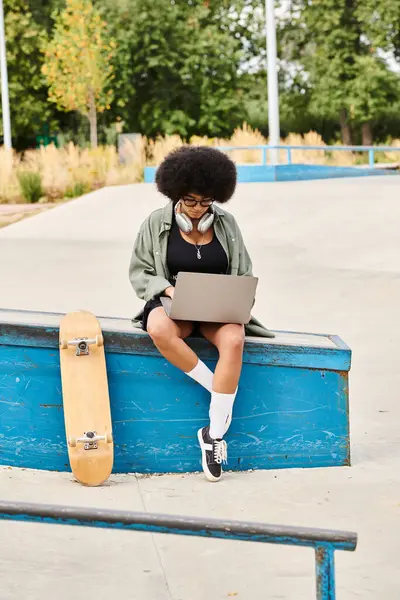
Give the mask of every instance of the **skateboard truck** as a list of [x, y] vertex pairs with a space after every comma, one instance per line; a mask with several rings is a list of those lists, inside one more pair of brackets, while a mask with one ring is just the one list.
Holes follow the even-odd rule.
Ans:
[[89, 431], [84, 433], [83, 437], [78, 438], [72, 437], [68, 438], [68, 443], [70, 447], [76, 447], [77, 444], [84, 444], [84, 449], [87, 450], [98, 449], [98, 441], [104, 441], [108, 444], [112, 442], [113, 438], [111, 433], [107, 432], [102, 436], [98, 436], [95, 431]]
[[96, 335], [96, 338], [75, 338], [72, 340], [66, 340], [62, 339], [60, 342], [60, 346], [63, 350], [68, 348], [68, 346], [76, 346], [76, 356], [83, 356], [89, 354], [89, 345], [103, 346], [104, 342], [102, 335]]

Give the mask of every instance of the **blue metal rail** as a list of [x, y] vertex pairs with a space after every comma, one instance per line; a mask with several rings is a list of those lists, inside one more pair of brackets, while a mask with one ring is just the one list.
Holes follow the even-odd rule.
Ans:
[[334, 550], [354, 551], [357, 544], [357, 533], [265, 524], [261, 523], [158, 514], [75, 507], [0, 501], [0, 520], [10, 520], [22, 522], [33, 522], [140, 531], [155, 533], [172, 534], [276, 544], [315, 548], [317, 600], [335, 600], [335, 583]]
[[267, 165], [268, 163], [267, 156], [268, 150], [284, 150], [287, 154], [287, 164], [292, 164], [292, 150], [310, 151], [321, 150], [327, 152], [338, 151], [361, 152], [368, 152], [369, 160], [369, 167], [375, 167], [375, 152], [400, 152], [400, 147], [386, 146], [334, 146], [330, 145], [324, 146], [279, 145], [275, 146], [269, 145], [255, 145], [253, 146], [218, 146], [218, 149], [222, 151], [249, 150], [260, 150], [262, 154], [262, 165]]

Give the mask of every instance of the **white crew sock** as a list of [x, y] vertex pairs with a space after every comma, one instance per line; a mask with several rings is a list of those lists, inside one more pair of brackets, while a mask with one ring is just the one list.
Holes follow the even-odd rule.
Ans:
[[212, 439], [222, 439], [229, 427], [232, 419], [232, 412], [233, 406], [237, 392], [237, 388], [235, 393], [231, 394], [217, 393], [219, 392], [212, 391], [211, 401], [209, 410], [210, 424], [209, 434]]
[[186, 374], [197, 382], [210, 392], [212, 391], [212, 385], [214, 374], [207, 366], [206, 364], [199, 359], [197, 364], [191, 371], [186, 373]]

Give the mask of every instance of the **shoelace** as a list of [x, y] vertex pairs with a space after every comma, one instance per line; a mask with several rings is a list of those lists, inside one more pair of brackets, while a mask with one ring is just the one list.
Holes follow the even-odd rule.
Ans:
[[217, 464], [222, 464], [220, 463], [226, 464], [227, 462], [227, 446], [226, 441], [222, 440], [220, 441], [214, 441], [213, 443], [214, 449], [213, 447], [214, 453], [214, 459]]

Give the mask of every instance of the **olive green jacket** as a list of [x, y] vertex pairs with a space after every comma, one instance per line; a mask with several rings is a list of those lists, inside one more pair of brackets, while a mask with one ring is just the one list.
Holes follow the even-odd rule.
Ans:
[[[171, 201], [163, 208], [156, 210], [150, 214], [141, 226], [135, 241], [129, 268], [129, 275], [130, 281], [138, 297], [146, 301], [162, 295], [166, 288], [170, 287], [169, 275], [167, 267], [167, 246], [169, 233], [173, 222], [173, 205]], [[234, 216], [215, 205], [214, 231], [229, 259], [230, 275], [252, 276], [252, 264], [237, 223]], [[273, 333], [268, 330], [258, 321], [253, 316], [250, 321], [245, 327], [246, 335], [261, 337], [275, 337]], [[143, 310], [133, 318], [133, 325], [140, 328]]]

